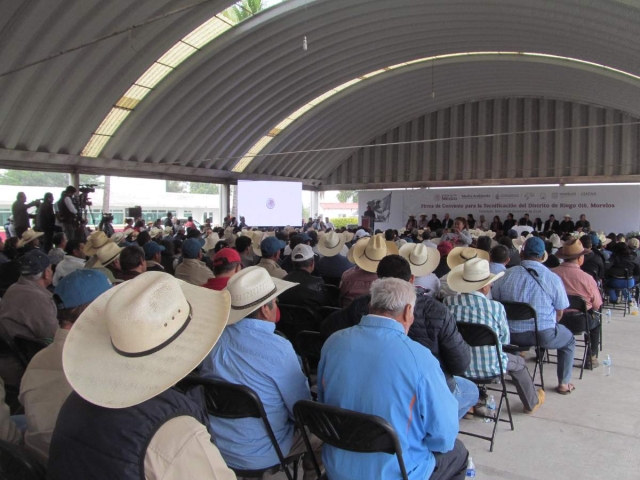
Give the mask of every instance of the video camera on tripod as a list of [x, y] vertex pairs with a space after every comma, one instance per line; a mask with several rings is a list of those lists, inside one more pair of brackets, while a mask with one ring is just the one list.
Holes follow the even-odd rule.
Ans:
[[94, 193], [97, 186], [96, 184], [83, 184], [85, 185], [80, 185], [78, 189], [80, 193], [79, 192], [78, 199], [78, 209], [85, 209], [89, 206], [93, 206], [89, 196], [90, 193]]

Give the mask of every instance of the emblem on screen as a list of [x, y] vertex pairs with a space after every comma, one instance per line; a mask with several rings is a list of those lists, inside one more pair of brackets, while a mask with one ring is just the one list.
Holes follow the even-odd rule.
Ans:
[[268, 198], [266, 204], [267, 208], [269, 209], [273, 209], [275, 206], [275, 202], [272, 198]]

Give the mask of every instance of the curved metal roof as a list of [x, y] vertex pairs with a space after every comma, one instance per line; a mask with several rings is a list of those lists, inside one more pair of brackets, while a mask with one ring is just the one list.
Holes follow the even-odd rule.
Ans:
[[[257, 158], [241, 176], [230, 171], [249, 149], [288, 116], [313, 99], [350, 80], [384, 67], [429, 56], [482, 51], [533, 52], [575, 58], [640, 75], [640, 4], [626, 0], [498, 0], [480, 2], [476, 0], [289, 0], [233, 27], [184, 62], [154, 88], [120, 126], [97, 160], [77, 157], [112, 107], [141, 75], [173, 45], [200, 24], [231, 5], [230, 1], [214, 0], [0, 79], [0, 166], [64, 164], [87, 169], [218, 180], [265, 175], [288, 176], [318, 182], [351, 153]], [[436, 98], [430, 99], [430, 68], [424, 65], [398, 70], [344, 90], [322, 105], [312, 109], [279, 134], [263, 152], [357, 145], [407, 119], [444, 106], [479, 98], [518, 95], [565, 99], [615, 108], [638, 115], [637, 86], [610, 72], [559, 64], [555, 59], [543, 60], [477, 58], [472, 61], [435, 64]], [[3, 2], [0, 23], [0, 73], [195, 2], [193, 1], [146, 0], [137, 2], [88, 0], [71, 4], [62, 0], [35, 0], [31, 2]], [[302, 36], [308, 36], [309, 50], [302, 50]]]

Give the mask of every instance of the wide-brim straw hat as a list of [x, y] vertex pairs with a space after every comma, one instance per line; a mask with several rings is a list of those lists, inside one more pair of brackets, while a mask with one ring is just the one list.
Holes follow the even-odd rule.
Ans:
[[376, 272], [379, 262], [388, 255], [400, 253], [397, 247], [393, 242], [387, 242], [383, 234], [378, 234], [366, 239], [366, 242], [362, 240], [357, 242], [353, 248], [353, 257], [355, 264], [364, 270], [372, 273]]
[[354, 237], [354, 233], [348, 231], [344, 231], [342, 234], [346, 243], [350, 242], [352, 241]]
[[587, 254], [592, 250], [588, 249], [585, 249], [582, 244], [578, 239], [573, 238], [566, 241], [563, 246], [557, 251], [555, 255], [560, 259], [567, 260], [572, 260], [578, 258]]
[[324, 256], [328, 257], [332, 257], [339, 254], [345, 244], [345, 240], [344, 236], [331, 231], [323, 236], [317, 246], [320, 253]]
[[469, 260], [476, 258], [480, 258], [489, 261], [490, 257], [489, 252], [482, 250], [470, 247], [456, 247], [452, 249], [447, 257], [447, 264], [451, 270], [452, 269], [459, 265], [464, 263]]
[[467, 261], [457, 266], [450, 271], [447, 276], [447, 284], [453, 290], [460, 293], [468, 293], [476, 291], [485, 286], [492, 283], [503, 276], [504, 272], [496, 274], [491, 274], [488, 261], [480, 258], [476, 258]]
[[248, 315], [274, 299], [282, 293], [299, 284], [286, 281], [270, 276], [267, 270], [262, 267], [257, 266], [254, 266], [243, 269], [242, 271], [231, 277], [225, 289], [230, 293], [231, 309], [228, 324], [233, 324], [243, 319]]
[[[115, 232], [110, 238], [111, 241], [117, 244], [120, 244], [126, 237], [127, 236], [123, 233], [125, 232]], [[86, 250], [85, 248], [85, 252], [86, 254]]]
[[555, 234], [555, 233], [551, 235], [548, 240], [551, 242], [554, 248], [560, 248], [564, 245], [563, 244], [560, 238], [557, 234]]
[[44, 232], [35, 231], [35, 230], [28, 229], [23, 233], [21, 237], [16, 244], [16, 248], [20, 248], [38, 238], [44, 235]]
[[162, 272], [146, 272], [102, 294], [82, 313], [67, 336], [63, 351], [63, 366], [66, 377], [73, 389], [82, 397], [93, 404], [109, 408], [125, 408], [139, 404], [161, 393], [174, 385], [199, 365], [215, 345], [227, 324], [230, 308], [229, 292], [206, 289], [186, 283]]
[[84, 251], [87, 256], [91, 256], [97, 253], [97, 250], [107, 244], [110, 240], [103, 231], [93, 231], [89, 236], [86, 241]]
[[512, 243], [515, 248], [517, 249], [521, 249], [524, 244], [526, 240], [524, 237], [520, 236], [518, 238], [512, 239]]
[[202, 248], [205, 252], [207, 252], [212, 249], [214, 249], [215, 245], [220, 241], [219, 235], [216, 233], [212, 233], [212, 234], [208, 236], [205, 240], [205, 242]]
[[97, 260], [93, 266], [100, 267], [105, 267], [111, 263], [118, 258], [123, 249], [113, 242], [109, 241], [103, 246], [95, 253]]
[[157, 227], [153, 227], [152, 229], [151, 227], [150, 234], [151, 238], [155, 238], [160, 235], [164, 234], [164, 229], [159, 228]]
[[260, 245], [264, 236], [264, 233], [260, 231], [248, 231], [244, 232], [244, 236], [251, 238], [252, 242], [252, 248], [254, 255], [261, 256], [262, 254]]
[[409, 262], [412, 274], [417, 277], [429, 275], [438, 267], [440, 260], [440, 255], [437, 249], [420, 244], [411, 243], [407, 243], [400, 248], [399, 253], [402, 256]]

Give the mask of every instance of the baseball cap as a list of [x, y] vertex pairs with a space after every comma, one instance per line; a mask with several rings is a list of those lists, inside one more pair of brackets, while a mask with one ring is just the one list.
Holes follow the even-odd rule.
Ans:
[[60, 308], [68, 309], [89, 303], [111, 288], [112, 286], [107, 277], [104, 273], [98, 270], [86, 268], [76, 270], [62, 278], [56, 287], [54, 293], [59, 299], [61, 303]]
[[598, 247], [600, 244], [600, 240], [597, 233], [595, 232], [590, 232], [589, 235], [591, 237], [593, 246]]
[[510, 229], [507, 234], [508, 238], [514, 239], [519, 237], [518, 233], [516, 230], [512, 229]]
[[306, 233], [298, 233], [296, 235], [302, 238], [302, 242], [304, 243], [309, 242], [311, 241], [311, 237]]
[[148, 260], [150, 259], [159, 252], [164, 251], [165, 251], [165, 247], [158, 244], [154, 241], [149, 241], [151, 242], [148, 242], [143, 245], [143, 249], [145, 254], [145, 258]]
[[197, 258], [200, 251], [203, 245], [199, 240], [200, 239], [191, 238], [184, 241], [182, 245], [182, 252], [184, 257], [188, 259], [193, 259]]
[[308, 260], [313, 258], [314, 254], [312, 249], [309, 245], [303, 244], [298, 244], [293, 250], [291, 256], [291, 260], [294, 262], [300, 262]]
[[355, 236], [356, 239], [360, 239], [361, 238], [370, 236], [364, 229], [360, 229], [356, 231]]
[[30, 251], [20, 259], [20, 269], [22, 275], [36, 275], [45, 271], [51, 264], [49, 257], [40, 250], [35, 249]]
[[542, 258], [545, 253], [545, 246], [544, 242], [541, 238], [537, 237], [531, 237], [525, 242], [523, 251], [525, 256], [528, 257]]
[[220, 266], [231, 263], [241, 263], [241, 259], [239, 253], [235, 249], [231, 248], [223, 248], [215, 254], [213, 258], [213, 262], [214, 266]]
[[271, 256], [275, 254], [279, 250], [280, 250], [286, 246], [285, 242], [274, 237], [267, 237], [262, 240], [260, 247], [262, 252], [267, 256]]
[[633, 249], [638, 249], [640, 246], [640, 242], [637, 237], [636, 239], [635, 237], [630, 239], [629, 239], [627, 243], [628, 243], [629, 247]]

